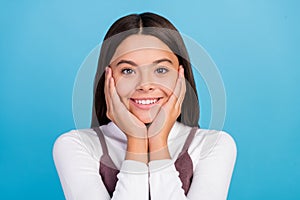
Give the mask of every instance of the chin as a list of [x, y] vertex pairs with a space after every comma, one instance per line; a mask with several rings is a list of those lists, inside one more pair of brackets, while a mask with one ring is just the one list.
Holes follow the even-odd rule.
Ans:
[[139, 118], [140, 122], [141, 121], [145, 124], [149, 124], [153, 122], [153, 119], [147, 118]]
[[152, 123], [158, 113], [159, 110], [157, 108], [156, 110], [152, 112], [148, 111], [141, 111], [143, 112], [139, 111], [137, 114], [137, 112], [133, 112], [133, 113], [139, 120], [145, 124], [147, 124]]
[[148, 115], [144, 114], [145, 115], [135, 115], [139, 120], [145, 124], [148, 124], [153, 122], [154, 118]]

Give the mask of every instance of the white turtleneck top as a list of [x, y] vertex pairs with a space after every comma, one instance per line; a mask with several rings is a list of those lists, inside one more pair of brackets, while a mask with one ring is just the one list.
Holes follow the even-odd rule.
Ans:
[[176, 122], [170, 132], [168, 139], [168, 145], [170, 154], [172, 159], [152, 161], [147, 164], [131, 160], [125, 160], [127, 142], [125, 134], [113, 123], [111, 122], [100, 127], [104, 135], [109, 154], [116, 166], [121, 171], [118, 175], [118, 181], [112, 199], [109, 195], [103, 183], [99, 174], [99, 161], [102, 154], [102, 148], [98, 137], [95, 131], [91, 129], [72, 130], [59, 136], [55, 142], [53, 149], [53, 156], [55, 164], [63, 189], [66, 199], [87, 200], [107, 200], [111, 199], [115, 200], [145, 200], [149, 199], [149, 191], [153, 200], [219, 200], [226, 199], [236, 158], [236, 146], [234, 141], [230, 135], [223, 131], [219, 131], [199, 129], [196, 134], [188, 150], [193, 163], [193, 179], [189, 190], [187, 196], [184, 195], [184, 191], [181, 187], [182, 184], [173, 162], [175, 162], [191, 129], [189, 126]]

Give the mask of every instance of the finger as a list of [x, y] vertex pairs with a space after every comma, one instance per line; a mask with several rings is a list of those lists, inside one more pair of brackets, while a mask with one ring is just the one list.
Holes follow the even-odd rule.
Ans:
[[110, 76], [109, 72], [110, 68], [108, 67], [106, 67], [105, 70], [105, 79], [104, 92], [106, 97], [108, 94], [108, 89]]
[[110, 101], [111, 103], [111, 110], [114, 112], [122, 112], [127, 114], [128, 115], [127, 111], [128, 111], [124, 104], [122, 103], [119, 94], [118, 94], [115, 86], [115, 82], [113, 77], [110, 77], [109, 84]]
[[109, 91], [110, 85], [111, 72], [111, 68], [110, 67], [106, 67], [105, 82], [104, 90], [106, 103], [107, 107], [107, 113], [111, 113], [112, 105], [111, 99], [111, 95]]
[[182, 81], [181, 74], [180, 74], [182, 69], [180, 67], [178, 74], [179, 72], [175, 87], [173, 93], [177, 98], [178, 98], [180, 94], [181, 88], [182, 82], [181, 84]]
[[117, 93], [115, 86], [115, 82], [113, 77], [110, 77], [109, 84], [109, 92], [113, 107], [116, 108], [121, 107], [119, 106], [118, 106], [120, 102], [120, 99], [118, 94]]
[[182, 82], [184, 79], [183, 77], [182, 79], [183, 69], [180, 65], [180, 67], [178, 73], [178, 77], [173, 92], [168, 101], [174, 106], [176, 105], [181, 94], [182, 86]]
[[184, 75], [184, 69], [182, 68], [180, 72], [180, 75], [179, 75], [181, 79], [181, 88], [177, 103], [178, 104], [180, 104], [181, 105], [184, 99], [186, 91], [186, 81]]

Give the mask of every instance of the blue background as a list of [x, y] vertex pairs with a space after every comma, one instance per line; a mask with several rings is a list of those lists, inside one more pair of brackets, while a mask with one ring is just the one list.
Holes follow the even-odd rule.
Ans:
[[152, 11], [164, 15], [174, 23], [180, 31], [190, 36], [205, 48], [219, 68], [225, 85], [227, 96], [227, 114], [224, 128], [235, 138], [238, 149], [237, 161], [229, 193], [228, 199], [300, 199], [300, 167], [299, 145], [300, 109], [299, 75], [300, 71], [299, 40], [300, 31], [299, 24], [299, 1], [270, 0], [184, 1], [140, 1], [136, 0], [88, 1], [60, 1], [56, 0], [34, 1], [13, 1], [3, 0], [0, 7], [0, 57], [0, 118], [1, 124], [0, 147], [0, 172], [1, 176], [0, 187], [0, 199], [64, 199], [63, 194], [52, 159], [52, 147], [55, 140], [60, 134], [75, 128], [72, 113], [72, 91], [77, 71], [86, 56], [103, 38], [104, 34], [113, 21], [126, 14], [134, 12]]

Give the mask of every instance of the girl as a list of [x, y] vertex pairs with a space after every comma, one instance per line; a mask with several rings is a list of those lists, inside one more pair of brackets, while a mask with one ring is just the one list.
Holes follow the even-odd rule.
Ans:
[[105, 36], [101, 49], [94, 84], [94, 96], [92, 122], [92, 129], [74, 130], [62, 135], [56, 140], [53, 150], [53, 156], [66, 199], [101, 199], [105, 200], [112, 199], [116, 200], [125, 199], [137, 200], [152, 199], [167, 200], [204, 199], [213, 200], [226, 199], [236, 156], [236, 147], [234, 141], [227, 133], [213, 130], [206, 130], [198, 128], [199, 112], [198, 99], [196, 89], [187, 51], [183, 41], [178, 31], [167, 19], [152, 13], [142, 13], [129, 15], [121, 18], [112, 25]]

